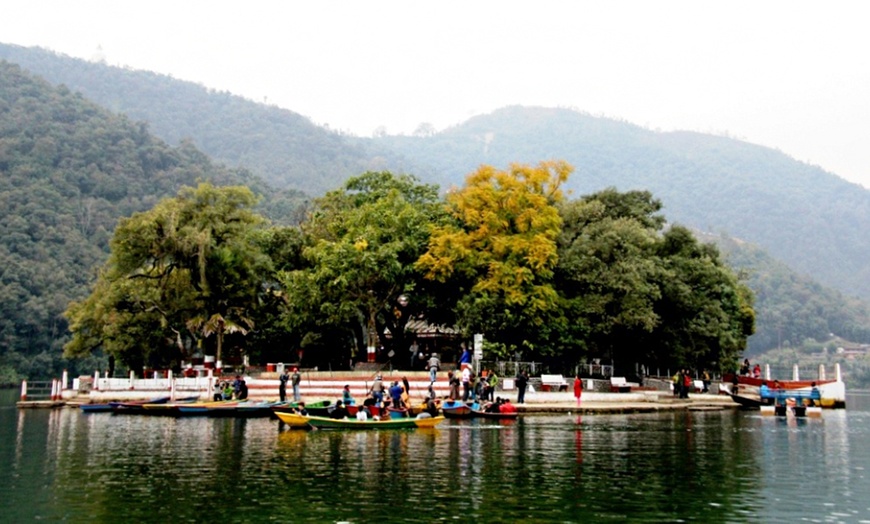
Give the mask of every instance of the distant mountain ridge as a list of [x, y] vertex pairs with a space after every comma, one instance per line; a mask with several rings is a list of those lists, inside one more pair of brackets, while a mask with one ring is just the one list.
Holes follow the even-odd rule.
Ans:
[[582, 195], [611, 186], [621, 190], [646, 189], [662, 200], [667, 219], [702, 230], [724, 232], [763, 247], [789, 266], [849, 295], [870, 298], [870, 237], [864, 234], [870, 227], [870, 192], [817, 167], [801, 163], [776, 150], [723, 137], [687, 132], [658, 133], [627, 123], [600, 118], [565, 109], [507, 107], [471, 120], [430, 137], [387, 136], [374, 139], [383, 148], [388, 148], [418, 164], [431, 165], [441, 184], [455, 183], [481, 163], [503, 166], [511, 162], [534, 162], [550, 158], [565, 159], [577, 168], [567, 187]]
[[[862, 233], [870, 226], [870, 192], [818, 168], [799, 162], [775, 150], [727, 138], [688, 132], [658, 133], [633, 124], [587, 115], [573, 110], [514, 106], [485, 114], [431, 136], [386, 136], [373, 139], [345, 136], [324, 130], [292, 111], [264, 105], [165, 76], [92, 63], [41, 50], [0, 44], [0, 59], [9, 59], [56, 84], [63, 84], [97, 102], [147, 122], [151, 132], [169, 141], [190, 137], [207, 155], [237, 167], [256, 159], [252, 171], [280, 187], [303, 189], [314, 195], [339, 186], [347, 177], [370, 169], [412, 173], [445, 189], [463, 183], [464, 176], [483, 163], [504, 167], [511, 162], [535, 163], [545, 159], [565, 159], [577, 168], [568, 185], [575, 197], [607, 187], [649, 190], [666, 205], [663, 211], [668, 220], [699, 230], [740, 238], [760, 247], [791, 267], [848, 296], [870, 297], [870, 278], [863, 262], [870, 254], [870, 246]], [[861, 331], [854, 325], [866, 319], [866, 309], [853, 314], [830, 310], [839, 297], [824, 295], [813, 330]], [[774, 317], [759, 314], [759, 332], [749, 343], [771, 345]], [[820, 292], [801, 278], [777, 276], [778, 282], [796, 283], [803, 291]], [[799, 318], [808, 319], [810, 309], [791, 299], [794, 308], [776, 311], [783, 316], [800, 310]], [[764, 283], [762, 306], [777, 304], [776, 290]], [[792, 338], [808, 336], [803, 328], [795, 327]], [[292, 205], [275, 206], [274, 219]]]
[[366, 171], [402, 166], [402, 160], [388, 158], [388, 153], [371, 153], [361, 146], [352, 144], [343, 136], [313, 124], [309, 119], [295, 112], [254, 102], [227, 92], [219, 92], [191, 82], [179, 81], [168, 76], [146, 71], [129, 69], [77, 59], [42, 49], [0, 43], [0, 58], [18, 64], [53, 83], [62, 84], [112, 111], [123, 113], [134, 120], [147, 122], [150, 131], [171, 145], [178, 145], [183, 139], [190, 139], [213, 159], [231, 166], [250, 169], [274, 187], [294, 189], [316, 195], [339, 186], [348, 178]]

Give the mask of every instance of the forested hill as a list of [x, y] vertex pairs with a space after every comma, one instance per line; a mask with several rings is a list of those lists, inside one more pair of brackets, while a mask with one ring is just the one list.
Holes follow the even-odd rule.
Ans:
[[343, 136], [317, 126], [295, 113], [149, 72], [136, 71], [80, 60], [39, 49], [0, 44], [0, 58], [4, 57], [57, 84], [63, 84], [106, 107], [148, 122], [152, 132], [172, 144], [186, 136], [211, 157], [234, 166], [245, 166], [278, 187], [293, 187], [315, 195], [339, 186], [347, 177], [371, 169], [413, 173], [443, 187], [462, 184], [464, 177], [483, 162], [503, 168], [512, 161], [535, 163], [543, 159], [565, 159], [577, 168], [569, 183], [577, 196], [612, 186], [620, 190], [646, 189], [663, 201], [668, 219], [704, 231], [722, 232], [758, 245], [790, 267], [848, 295], [870, 298], [870, 238], [863, 233], [870, 228], [870, 192], [819, 168], [799, 162], [778, 151], [728, 138], [687, 132], [660, 133], [621, 121], [595, 117], [566, 109], [511, 107], [478, 117], [431, 136], [390, 136], [373, 139]]
[[339, 187], [346, 179], [368, 170], [408, 170], [410, 166], [385, 152], [368, 152], [371, 144], [353, 145], [344, 136], [313, 124], [308, 118], [288, 110], [251, 101], [229, 93], [212, 90], [197, 84], [146, 71], [128, 69], [76, 59], [46, 50], [0, 43], [0, 58], [15, 63], [55, 84], [62, 84], [112, 111], [123, 113], [135, 120], [147, 122], [152, 133], [174, 146], [187, 138], [213, 159], [231, 166], [247, 168], [275, 187], [295, 189], [314, 195]]
[[264, 193], [271, 193], [262, 183], [243, 172], [230, 171], [212, 164], [206, 156], [188, 144], [174, 149], [148, 133], [147, 126], [109, 112], [64, 87], [54, 87], [22, 70], [19, 66], [0, 60], [0, 384], [7, 383], [13, 369], [26, 376], [58, 376], [67, 326], [62, 314], [70, 300], [85, 297], [97, 267], [107, 256], [108, 242], [119, 218], [150, 208], [162, 197], [175, 195], [182, 185], [195, 185], [198, 180], [248, 185]]
[[647, 189], [663, 201], [668, 219], [704, 231], [722, 232], [758, 245], [794, 269], [847, 294], [870, 299], [870, 237], [864, 233], [870, 229], [870, 191], [811, 165], [803, 164], [778, 151], [728, 138], [688, 132], [655, 132], [627, 123], [596, 117], [565, 109], [509, 107], [473, 119], [430, 137], [389, 136], [373, 139], [383, 147], [391, 149], [417, 163], [433, 166], [441, 184], [458, 184], [466, 172], [483, 163], [503, 166], [511, 162], [531, 162], [551, 158], [565, 159], [577, 168], [568, 185], [580, 195], [611, 186], [620, 190]]
[[[56, 224], [53, 237], [11, 236], [0, 252], [1, 264], [25, 245], [34, 263], [11, 269], [13, 262], [1, 266], [0, 292], [5, 297], [0, 356], [27, 343], [37, 352], [50, 345], [59, 348], [65, 325], [58, 315], [70, 297], [82, 292], [87, 269], [106, 255], [102, 249], [118, 217], [142, 209], [195, 179], [191, 172], [235, 175], [210, 165], [204, 155], [188, 143], [175, 150], [150, 137], [147, 132], [174, 142], [188, 135], [197, 144], [211, 147], [205, 153], [234, 165], [246, 164], [283, 186], [309, 189], [314, 195], [342, 184], [349, 177], [370, 169], [410, 172], [442, 186], [462, 185], [465, 175], [484, 162], [502, 167], [513, 161], [532, 162], [560, 157], [577, 168], [569, 183], [576, 197], [606, 187], [648, 189], [665, 204], [665, 217], [698, 230], [740, 237], [760, 247], [798, 271], [848, 295], [870, 296], [870, 276], [862, 261], [870, 257], [869, 239], [862, 234], [868, 227], [868, 192], [820, 169], [800, 163], [779, 152], [727, 138], [691, 133], [660, 133], [629, 124], [562, 109], [509, 107], [427, 137], [351, 138], [320, 128], [294, 112], [256, 103], [161, 75], [86, 62], [39, 49], [0, 44], [0, 54], [49, 80], [148, 123], [139, 125], [100, 109], [64, 88], [51, 88], [14, 68], [4, 67], [33, 86], [34, 95], [17, 104], [17, 122], [7, 119], [12, 102], [1, 97], [4, 135], [0, 136], [0, 169], [4, 202], [13, 197], [27, 203], [5, 208], [4, 219], [4, 239], [17, 226], [27, 236], [44, 213]], [[758, 334], [750, 339], [751, 348], [770, 348], [774, 337], [796, 343], [829, 330], [863, 343], [861, 325], [867, 317], [865, 308], [775, 264], [754, 264], [751, 286], [758, 294]], [[275, 221], [291, 221], [302, 194], [277, 195], [259, 188], [270, 197], [264, 212]], [[67, 173], [55, 165], [50, 183], [39, 169], [19, 167], [46, 161], [39, 157], [49, 144], [67, 152], [76, 160], [53, 159], [76, 167]], [[8, 155], [22, 156], [16, 167], [19, 179], [32, 172], [39, 190], [13, 180]], [[158, 151], [167, 164], [152, 164], [143, 147]], [[76, 159], [84, 155], [104, 158], [101, 164]], [[96, 121], [79, 130], [86, 113]], [[59, 101], [84, 110], [57, 109]], [[24, 339], [7, 337], [9, 333], [29, 333]], [[26, 139], [34, 144], [23, 150], [19, 143]], [[69, 189], [70, 179], [83, 187]], [[78, 115], [73, 123], [65, 114]], [[761, 278], [772, 271], [776, 278]]]
[[759, 247], [724, 236], [710, 235], [695, 231], [698, 240], [716, 244], [729, 265], [738, 271], [755, 294], [756, 332], [749, 340], [748, 354], [756, 354], [776, 347], [802, 348], [806, 350], [817, 350], [818, 346], [829, 341], [833, 334], [843, 340], [870, 343], [870, 311], [866, 302], [851, 298], [838, 291], [822, 286], [810, 278], [796, 273], [781, 262], [773, 258]]

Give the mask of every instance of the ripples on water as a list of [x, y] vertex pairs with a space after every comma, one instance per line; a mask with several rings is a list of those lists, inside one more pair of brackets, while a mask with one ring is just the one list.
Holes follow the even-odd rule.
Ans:
[[0, 462], [8, 479], [0, 489], [9, 522], [48, 520], [111, 522], [330, 522], [467, 521], [482, 522], [681, 521], [717, 522], [870, 521], [870, 486], [866, 470], [870, 464], [870, 410], [826, 411], [821, 419], [781, 419], [748, 412], [684, 412], [640, 415], [530, 416], [508, 424], [489, 421], [449, 421], [433, 430], [362, 432], [306, 432], [284, 428], [276, 421], [83, 414], [74, 409], [21, 411], [0, 407], [2, 447]]

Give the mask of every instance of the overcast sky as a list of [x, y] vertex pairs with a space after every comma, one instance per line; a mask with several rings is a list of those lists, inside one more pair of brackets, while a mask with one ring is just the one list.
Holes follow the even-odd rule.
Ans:
[[512, 104], [571, 107], [584, 112], [629, 121], [651, 129], [683, 129], [727, 135], [774, 148], [870, 188], [870, 35], [864, 2], [772, 1], [662, 1], [508, 0], [486, 1], [244, 1], [3, 0], [0, 9], [0, 42], [48, 48], [75, 57], [92, 59], [100, 47], [108, 64], [155, 71], [296, 111], [319, 123], [367, 137], [381, 125], [390, 133], [412, 133], [420, 123], [431, 123], [439, 130], [479, 114]]

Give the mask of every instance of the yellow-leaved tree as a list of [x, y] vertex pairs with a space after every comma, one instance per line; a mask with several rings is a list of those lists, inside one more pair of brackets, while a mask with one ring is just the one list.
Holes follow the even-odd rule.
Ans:
[[457, 321], [466, 331], [483, 332], [490, 341], [503, 341], [503, 349], [510, 351], [534, 348], [534, 334], [558, 308], [558, 295], [552, 285], [553, 271], [558, 261], [556, 241], [561, 229], [562, 221], [556, 205], [564, 198], [560, 188], [574, 168], [564, 161], [545, 161], [536, 165], [512, 164], [506, 171], [484, 165], [468, 176], [464, 188], [450, 192], [447, 197], [448, 210], [453, 219], [451, 224], [434, 227], [427, 252], [416, 262], [418, 269], [423, 270], [429, 279], [456, 282], [463, 295], [457, 303]]

